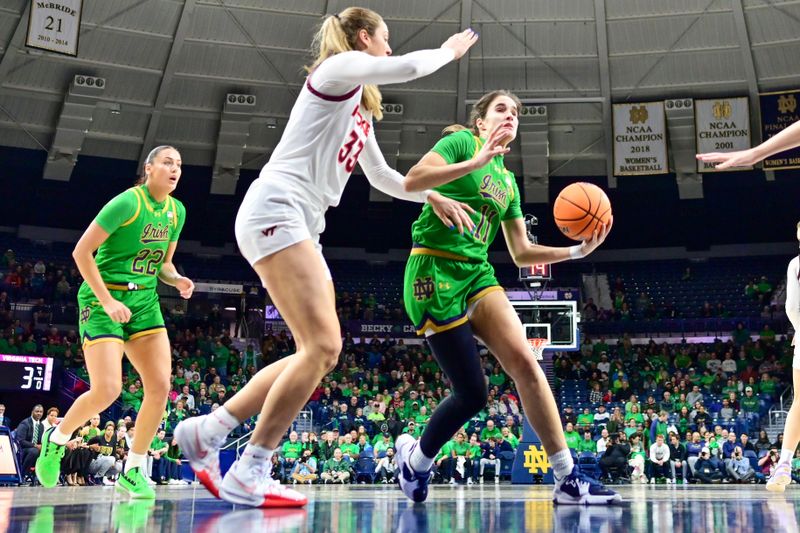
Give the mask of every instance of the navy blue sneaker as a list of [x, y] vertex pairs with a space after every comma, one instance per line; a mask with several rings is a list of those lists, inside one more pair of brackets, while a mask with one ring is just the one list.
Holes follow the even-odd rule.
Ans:
[[561, 479], [556, 479], [554, 494], [554, 503], [565, 505], [601, 505], [618, 503], [622, 501], [620, 495], [614, 491], [605, 487], [602, 483], [587, 475], [580, 472], [576, 464], [571, 473]]
[[398, 469], [398, 477], [400, 488], [408, 498], [417, 503], [423, 502], [427, 499], [428, 491], [428, 485], [432, 476], [432, 469], [425, 473], [419, 473], [414, 471], [411, 467], [409, 461], [413, 451], [418, 444], [418, 441], [408, 434], [403, 434], [396, 441], [396, 450]]

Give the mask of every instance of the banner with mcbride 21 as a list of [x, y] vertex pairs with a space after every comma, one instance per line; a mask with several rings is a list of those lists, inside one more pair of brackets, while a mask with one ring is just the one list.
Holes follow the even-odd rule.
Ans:
[[[800, 90], [766, 93], [760, 94], [760, 99], [762, 123], [762, 137], [765, 141], [800, 119]], [[763, 165], [763, 170], [772, 170], [795, 169], [800, 168], [800, 148], [795, 148], [774, 155], [764, 160]]]

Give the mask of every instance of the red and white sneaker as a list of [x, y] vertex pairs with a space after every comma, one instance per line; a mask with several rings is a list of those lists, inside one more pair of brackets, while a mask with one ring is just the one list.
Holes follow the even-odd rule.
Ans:
[[219, 450], [226, 440], [226, 436], [211, 436], [207, 431], [203, 431], [202, 424], [207, 419], [207, 415], [185, 419], [179, 423], [175, 430], [175, 437], [180, 449], [188, 460], [199, 481], [204, 485], [207, 490], [217, 498], [220, 498], [219, 489], [222, 482], [219, 463]]
[[220, 490], [221, 498], [232, 503], [262, 508], [304, 507], [308, 501], [304, 495], [281, 484], [277, 481], [270, 478], [270, 465], [266, 462], [247, 465], [238, 460], [233, 463], [223, 479]]

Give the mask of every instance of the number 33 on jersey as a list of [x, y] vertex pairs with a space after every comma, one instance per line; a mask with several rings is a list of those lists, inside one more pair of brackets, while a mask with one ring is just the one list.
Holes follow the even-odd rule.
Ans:
[[345, 142], [338, 154], [338, 162], [344, 165], [345, 169], [348, 173], [352, 173], [358, 160], [360, 154], [364, 147], [371, 128], [371, 121], [364, 118], [361, 113], [358, 105], [356, 105], [351, 114], [355, 120], [353, 128], [349, 133]]

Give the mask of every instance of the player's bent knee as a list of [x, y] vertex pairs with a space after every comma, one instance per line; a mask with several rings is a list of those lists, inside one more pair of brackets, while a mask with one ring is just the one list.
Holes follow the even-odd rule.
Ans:
[[308, 343], [308, 348], [307, 352], [309, 357], [317, 362], [322, 372], [327, 373], [331, 371], [337, 366], [342, 347], [342, 343], [341, 338], [337, 336], [321, 336]]
[[144, 393], [145, 391], [145, 397], [150, 396], [157, 398], [165, 397], [169, 394], [170, 388], [170, 382], [168, 377], [165, 378], [160, 376], [157, 378], [148, 380], [143, 383]]
[[504, 365], [510, 377], [515, 381], [521, 380], [527, 382], [536, 382], [540, 376], [538, 371], [539, 365], [530, 352], [515, 354], [512, 361], [507, 361]]
[[91, 385], [91, 391], [98, 404], [102, 404], [103, 409], [115, 401], [121, 393], [122, 387], [120, 381], [112, 380], [107, 381], [101, 380], [95, 380]]

